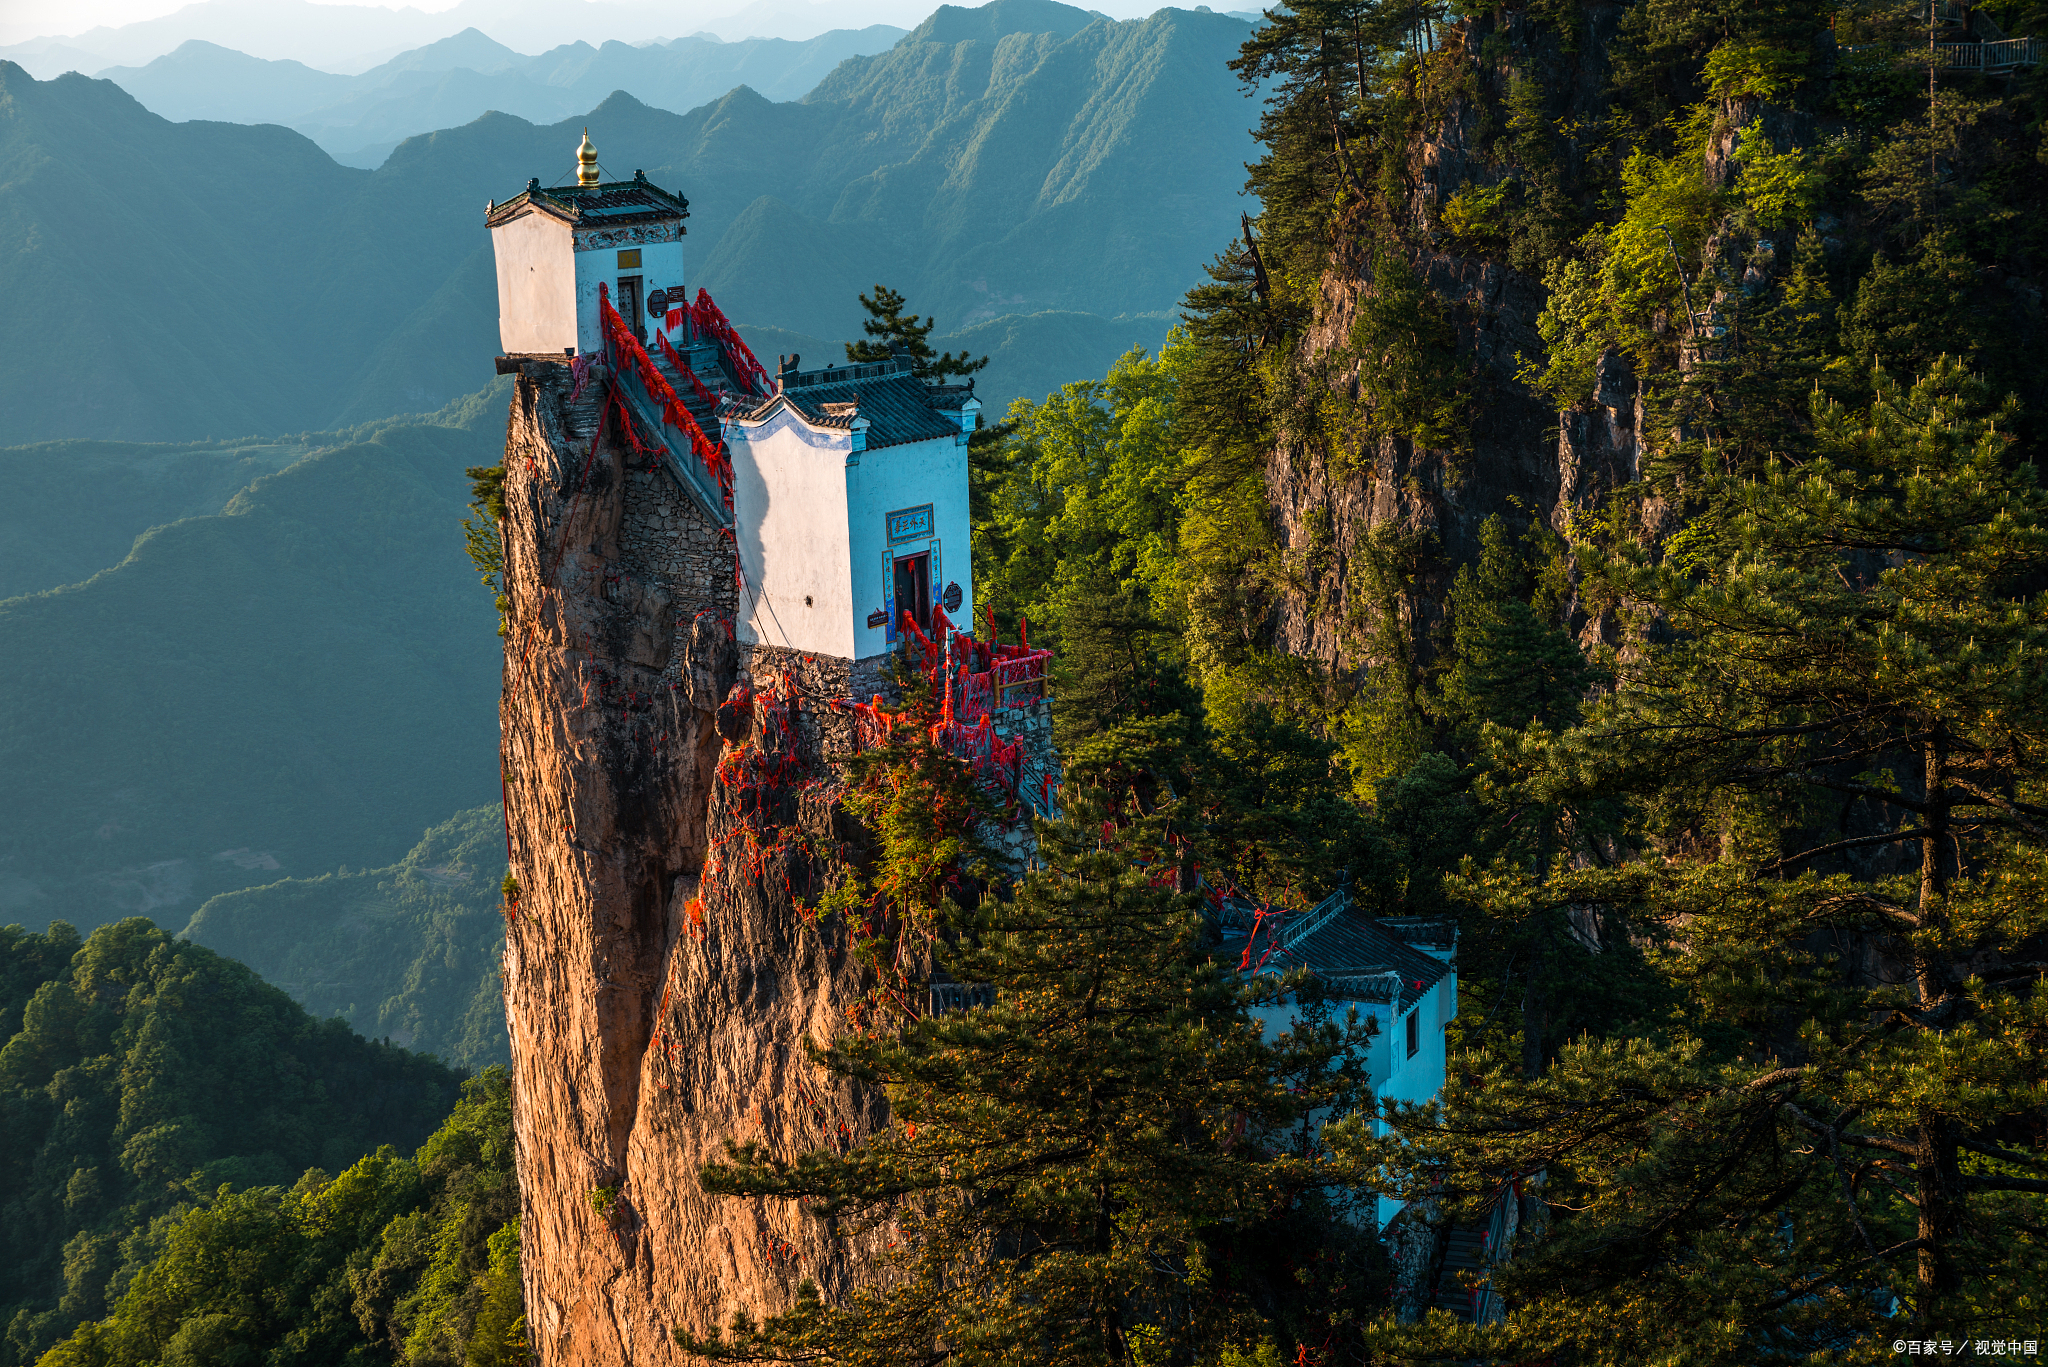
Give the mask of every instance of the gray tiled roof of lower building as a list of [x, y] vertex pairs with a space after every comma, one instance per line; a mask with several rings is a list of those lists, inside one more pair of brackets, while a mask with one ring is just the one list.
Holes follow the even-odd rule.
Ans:
[[868, 450], [942, 437], [958, 437], [959, 424], [934, 408], [923, 383], [904, 373], [789, 389], [754, 406], [748, 416], [765, 416], [779, 396], [817, 426], [850, 427], [852, 418], [843, 411], [828, 412], [827, 405], [856, 404], [856, 414], [869, 422], [865, 443]]
[[[1410, 945], [1398, 934], [1355, 906], [1348, 906], [1310, 933], [1287, 948], [1276, 948], [1264, 961], [1262, 972], [1285, 972], [1304, 967], [1341, 995], [1360, 996], [1404, 1006], [1413, 1002], [1450, 972], [1450, 965]], [[1267, 949], [1264, 933], [1252, 950], [1252, 961], [1257, 964]], [[1374, 980], [1384, 979], [1384, 996]], [[1284, 921], [1278, 933], [1285, 937]]]

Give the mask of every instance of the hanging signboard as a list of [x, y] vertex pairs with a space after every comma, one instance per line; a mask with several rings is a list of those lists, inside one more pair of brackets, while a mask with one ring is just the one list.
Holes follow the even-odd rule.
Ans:
[[921, 539], [931, 536], [933, 527], [933, 505], [926, 504], [917, 507], [891, 512], [886, 515], [888, 541], [892, 543]]

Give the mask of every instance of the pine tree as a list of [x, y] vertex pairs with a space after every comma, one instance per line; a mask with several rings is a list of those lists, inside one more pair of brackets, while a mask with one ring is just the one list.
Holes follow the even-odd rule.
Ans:
[[[935, 963], [955, 980], [991, 986], [993, 1006], [899, 1020], [895, 1028], [843, 1037], [819, 1058], [832, 1073], [887, 1089], [890, 1125], [852, 1152], [814, 1151], [788, 1160], [743, 1146], [703, 1172], [706, 1190], [734, 1198], [797, 1200], [846, 1236], [887, 1230], [889, 1274], [832, 1305], [806, 1282], [794, 1307], [756, 1326], [740, 1318], [726, 1338], [683, 1345], [713, 1360], [887, 1364], [1087, 1364], [1177, 1360], [1240, 1338], [1259, 1323], [1230, 1267], [1232, 1248], [1277, 1214], [1346, 1177], [1312, 1141], [1311, 1114], [1339, 1114], [1362, 1098], [1357, 1021], [1304, 1026], [1276, 1040], [1264, 1039], [1248, 1009], [1289, 990], [1276, 984], [1249, 990], [1205, 951], [1209, 933], [1194, 898], [1173, 892], [1172, 802], [1144, 815], [1113, 800], [1126, 789], [1069, 780], [1067, 819], [1041, 827], [1040, 863], [1006, 899], [953, 908]], [[1377, 1291], [1362, 1274], [1319, 1315], [1370, 1302]], [[916, 774], [899, 769], [892, 780], [914, 790]]]
[[[1558, 622], [1554, 591], [1545, 614], [1531, 600], [1543, 596], [1524, 545], [1517, 545], [1506, 519], [1497, 513], [1482, 523], [1480, 555], [1477, 561], [1460, 569], [1451, 592], [1451, 662], [1441, 680], [1435, 709], [1469, 747], [1488, 723], [1518, 730], [1533, 723], [1555, 731], [1574, 723], [1597, 673]], [[1558, 539], [1534, 523], [1521, 540], [1540, 549]]]
[[949, 375], [966, 377], [984, 368], [990, 362], [988, 355], [974, 360], [966, 349], [956, 354], [938, 353], [926, 341], [936, 322], [930, 315], [920, 320], [916, 313], [904, 314], [907, 297], [878, 283], [872, 296], [863, 293], [858, 298], [869, 316], [862, 328], [872, 340], [844, 344], [849, 362], [864, 363], [889, 360], [900, 352], [915, 360], [914, 374], [923, 379], [940, 379]]
[[[1501, 919], [1592, 910], [1652, 945], [1678, 1000], [1606, 1039], [1574, 1041], [1535, 1079], [1504, 1069], [1450, 1080], [1441, 1116], [1402, 1118], [1418, 1145], [1389, 1159], [1454, 1193], [1490, 1190], [1506, 1175], [1548, 1171], [1557, 1230], [1495, 1277], [1519, 1306], [1495, 1342], [1530, 1351], [1571, 1345], [1598, 1361], [1649, 1358], [1683, 1343], [1687, 1361], [1806, 1355], [1901, 1331], [2003, 1338], [2038, 1321], [2048, 1223], [2048, 1153], [2041, 1115], [2048, 1079], [2048, 1000], [2038, 991], [2048, 919], [2048, 601], [2036, 589], [2048, 567], [2048, 498], [2008, 449], [2012, 412], [1951, 363], [1907, 388], [1876, 372], [1868, 409], [1817, 403], [1813, 456], [1707, 486], [1704, 512], [1668, 544], [1662, 564], [1582, 544], [1582, 562], [1641, 613], [1614, 692], [1561, 737], [1533, 728], [1500, 749], [1530, 798], [1561, 804], [1623, 793], [1638, 811], [1627, 841], [1562, 849], [1544, 877], [1504, 864], [1462, 879], [1460, 894]], [[1645, 1323], [1665, 1333], [1620, 1349], [1617, 1335]]]

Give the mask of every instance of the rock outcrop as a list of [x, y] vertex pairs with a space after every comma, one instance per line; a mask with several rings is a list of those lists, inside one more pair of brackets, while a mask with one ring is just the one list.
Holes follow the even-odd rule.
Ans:
[[501, 710], [509, 856], [519, 889], [510, 904], [503, 982], [512, 1043], [527, 1317], [536, 1351], [547, 1365], [682, 1362], [672, 1331], [720, 1328], [741, 1308], [758, 1317], [782, 1307], [804, 1275], [832, 1291], [844, 1285], [862, 1250], [828, 1242], [819, 1223], [780, 1205], [708, 1198], [697, 1173], [731, 1138], [782, 1153], [855, 1140], [882, 1119], [879, 1100], [833, 1089], [809, 1061], [804, 1043], [833, 1036], [862, 989], [841, 938], [807, 919], [800, 904], [831, 877], [837, 848], [830, 778], [802, 697], [803, 679], [747, 678], [730, 630], [736, 589], [729, 540], [603, 415], [601, 376], [574, 396], [567, 365], [533, 358], [521, 364], [506, 443], [506, 593], [510, 601]]
[[[1516, 170], [1485, 144], [1498, 134], [1510, 87], [1517, 78], [1536, 81], [1566, 118], [1593, 124], [1606, 115], [1611, 75], [1606, 58], [1622, 9], [1600, 3], [1581, 7], [1582, 34], [1571, 49], [1535, 14], [1506, 10], [1446, 28], [1445, 59], [1468, 65], [1471, 78], [1441, 97], [1437, 119], [1408, 145], [1404, 178], [1408, 216], [1428, 244], [1405, 263], [1442, 305], [1455, 337], [1456, 362], [1469, 396], [1464, 439], [1456, 449], [1431, 449], [1401, 436], [1370, 438], [1338, 468], [1320, 443], [1282, 441], [1264, 471], [1275, 523], [1288, 558], [1290, 587], [1276, 594], [1267, 634], [1272, 647], [1346, 674], [1368, 663], [1371, 637], [1360, 626], [1383, 608], [1369, 592], [1368, 558], [1381, 555], [1402, 585], [1397, 608], [1421, 658], [1427, 659], [1445, 616], [1456, 568], [1477, 558], [1481, 524], [1495, 512], [1537, 517], [1561, 528], [1574, 511], [1596, 508], [1614, 488], [1639, 478], [1642, 387], [1622, 357], [1605, 357], [1591, 403], [1561, 411], [1518, 377], [1524, 363], [1545, 353], [1536, 325], [1547, 298], [1541, 275], [1472, 252], [1435, 224], [1441, 208], [1462, 185], [1496, 185]], [[1363, 302], [1375, 290], [1372, 248], [1338, 250], [1322, 282], [1318, 317], [1299, 343], [1299, 363], [1307, 370], [1344, 351]], [[1358, 396], [1361, 362], [1353, 358], [1329, 382]]]

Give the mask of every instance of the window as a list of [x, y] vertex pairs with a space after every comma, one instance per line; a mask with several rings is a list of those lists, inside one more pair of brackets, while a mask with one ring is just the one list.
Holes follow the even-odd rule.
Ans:
[[1406, 1017], [1406, 1055], [1412, 1059], [1418, 1052], [1420, 1035], [1419, 1024], [1419, 1011], [1413, 1011]]

